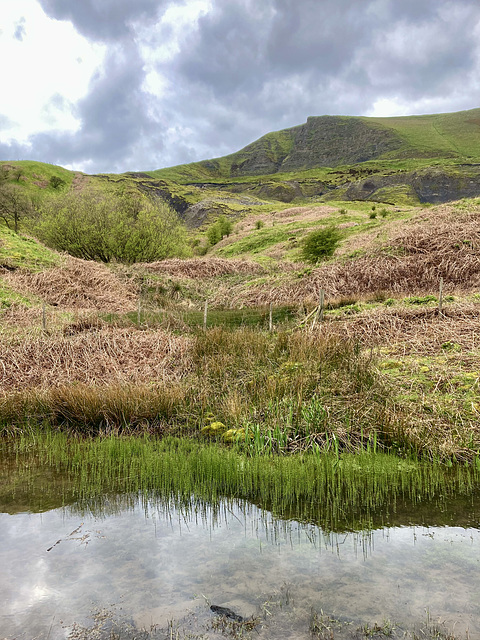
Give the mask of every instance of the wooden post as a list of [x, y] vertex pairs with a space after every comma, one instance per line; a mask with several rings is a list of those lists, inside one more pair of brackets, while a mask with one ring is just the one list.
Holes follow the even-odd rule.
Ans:
[[272, 306], [272, 302], [270, 302], [269, 309], [269, 331], [272, 332], [273, 330], [273, 317]]
[[324, 290], [320, 288], [319, 302], [314, 319], [311, 328], [313, 332], [314, 327], [315, 328], [317, 321], [323, 321], [324, 309]]
[[138, 299], [137, 314], [137, 323], [139, 327], [141, 323], [141, 311], [142, 307], [141, 302], [141, 294]]
[[42, 308], [42, 325], [43, 331], [46, 331], [47, 326], [46, 325], [46, 308], [45, 303], [43, 303]]
[[443, 277], [440, 278], [439, 293], [439, 315], [443, 315]]
[[203, 328], [205, 332], [207, 327], [208, 308], [208, 300], [205, 300], [204, 310], [203, 323]]

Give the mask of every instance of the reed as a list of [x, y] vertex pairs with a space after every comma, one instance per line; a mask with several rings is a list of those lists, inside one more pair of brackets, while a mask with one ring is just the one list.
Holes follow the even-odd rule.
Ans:
[[[77, 502], [76, 508], [107, 510], [116, 492], [126, 497], [119, 499], [124, 507], [133, 496], [140, 494], [145, 500], [155, 499], [178, 508], [190, 510], [227, 500], [246, 500], [272, 512], [279, 517], [318, 524], [326, 531], [352, 530], [382, 526], [396, 519], [395, 511], [408, 513], [414, 505], [431, 509], [431, 517], [439, 524], [449, 517], [445, 504], [452, 495], [474, 496], [479, 474], [479, 465], [448, 469], [437, 463], [428, 463], [412, 459], [400, 461], [391, 456], [367, 451], [359, 455], [332, 453], [305, 453], [295, 456], [256, 455], [247, 457], [236, 449], [171, 437], [160, 439], [147, 436], [137, 437], [72, 438], [63, 433], [46, 432], [28, 434], [2, 444], [2, 458], [14, 460], [21, 480], [9, 466], [9, 476], [19, 492], [22, 484], [36, 486], [40, 482], [53, 487], [52, 474], [58, 476], [58, 500], [61, 504]], [[52, 490], [42, 493], [31, 491], [29, 496], [51, 496]], [[11, 494], [10, 488], [5, 486], [1, 494]]]

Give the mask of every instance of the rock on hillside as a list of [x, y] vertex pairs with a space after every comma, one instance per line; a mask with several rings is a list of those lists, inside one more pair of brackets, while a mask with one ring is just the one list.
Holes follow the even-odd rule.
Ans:
[[230, 177], [269, 174], [321, 167], [335, 167], [340, 165], [359, 163], [375, 159], [384, 154], [400, 148], [403, 144], [401, 139], [394, 131], [371, 124], [360, 118], [337, 116], [308, 117], [305, 124], [264, 136], [238, 152], [227, 157], [231, 162]]

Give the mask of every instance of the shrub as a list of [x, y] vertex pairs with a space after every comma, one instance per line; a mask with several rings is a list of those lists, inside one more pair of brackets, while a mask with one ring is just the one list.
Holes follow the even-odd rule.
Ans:
[[65, 180], [64, 180], [58, 176], [54, 175], [50, 178], [49, 184], [55, 189], [58, 189], [66, 184]]
[[214, 245], [221, 241], [223, 237], [228, 236], [232, 233], [233, 227], [232, 222], [222, 215], [208, 228], [206, 233], [209, 241], [210, 245]]
[[303, 241], [302, 254], [303, 259], [309, 262], [314, 263], [333, 255], [341, 239], [341, 234], [337, 227], [332, 225], [309, 233]]
[[186, 232], [175, 211], [163, 200], [150, 198], [136, 191], [112, 192], [89, 187], [79, 193], [69, 192], [46, 200], [40, 208], [38, 217], [33, 230], [44, 243], [58, 250], [65, 251], [76, 257], [107, 262], [114, 260], [127, 263], [157, 261], [168, 257], [185, 255], [188, 251]]

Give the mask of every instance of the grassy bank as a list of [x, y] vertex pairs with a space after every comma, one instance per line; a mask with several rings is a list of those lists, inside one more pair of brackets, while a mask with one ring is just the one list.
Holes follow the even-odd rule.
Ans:
[[[247, 453], [293, 453], [303, 451], [354, 452], [370, 447], [403, 457], [412, 454], [430, 459], [471, 461], [479, 454], [480, 440], [475, 403], [468, 412], [465, 402], [475, 394], [475, 381], [460, 367], [457, 386], [433, 388], [430, 372], [436, 375], [435, 358], [430, 356], [430, 370], [416, 360], [399, 360], [390, 352], [388, 359], [376, 349], [366, 348], [353, 338], [342, 337], [333, 323], [313, 332], [302, 329], [273, 333], [245, 327], [233, 330], [221, 326], [179, 337], [157, 330], [148, 331], [95, 327], [77, 334], [27, 338], [10, 344], [4, 352], [3, 380], [11, 390], [0, 397], [0, 427], [4, 436], [20, 434], [34, 425], [87, 436], [129, 433], [147, 433], [162, 437], [173, 434], [206, 441], [219, 441], [226, 446], [240, 443]], [[457, 359], [460, 366], [464, 353], [444, 349], [443, 358]], [[462, 388], [463, 376], [472, 389], [467, 399]], [[429, 404], [421, 397], [429, 392]]]

